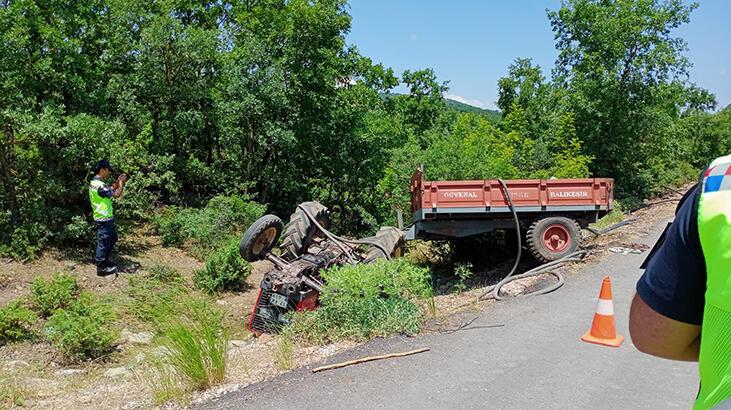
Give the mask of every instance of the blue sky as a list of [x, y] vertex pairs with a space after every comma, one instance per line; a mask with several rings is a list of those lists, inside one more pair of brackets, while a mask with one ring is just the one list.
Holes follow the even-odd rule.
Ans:
[[[357, 46], [361, 53], [392, 68], [399, 74], [406, 69], [433, 68], [440, 80], [449, 80], [448, 97], [482, 107], [494, 108], [497, 97], [497, 80], [506, 74], [507, 68], [517, 57], [530, 57], [543, 68], [544, 75], [549, 76], [557, 54], [554, 45], [554, 41], [545, 10], [559, 8], [559, 0], [517, 0], [507, 1], [463, 0], [451, 2], [428, 0], [350, 0], [350, 13], [353, 18], [351, 32], [348, 36], [348, 43]], [[687, 55], [693, 64], [689, 79], [714, 93], [721, 109], [731, 102], [731, 0], [699, 0], [700, 7], [693, 12], [690, 24], [677, 29], [677, 34], [687, 41], [689, 48]]]

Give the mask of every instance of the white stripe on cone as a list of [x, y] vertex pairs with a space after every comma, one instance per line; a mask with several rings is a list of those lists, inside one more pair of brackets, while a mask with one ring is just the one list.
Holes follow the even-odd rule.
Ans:
[[614, 315], [614, 311], [613, 302], [614, 301], [610, 300], [599, 299], [597, 304], [596, 313], [602, 315], [606, 316], [610, 316]]

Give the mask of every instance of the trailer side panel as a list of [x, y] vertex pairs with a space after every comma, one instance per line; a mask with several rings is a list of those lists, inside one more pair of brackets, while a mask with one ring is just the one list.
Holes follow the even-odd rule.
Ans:
[[[475, 218], [491, 219], [495, 216], [489, 214], [509, 212], [507, 197], [498, 180], [452, 181], [424, 181], [422, 171], [418, 170], [411, 178], [411, 209], [413, 222], [430, 218], [436, 218], [440, 215], [470, 215]], [[591, 178], [587, 179], [521, 180], [511, 180], [505, 181], [516, 212], [535, 212], [560, 214], [567, 213], [597, 211], [609, 212], [613, 207], [613, 180], [608, 178]]]

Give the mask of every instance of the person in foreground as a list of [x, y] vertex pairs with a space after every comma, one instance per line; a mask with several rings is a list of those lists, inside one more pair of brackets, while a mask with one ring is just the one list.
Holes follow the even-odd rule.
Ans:
[[102, 276], [118, 273], [118, 266], [109, 259], [112, 250], [118, 239], [114, 221], [112, 198], [119, 198], [122, 194], [127, 178], [125, 174], [121, 174], [111, 186], [105, 184], [105, 180], [109, 177], [112, 171], [112, 167], [108, 160], [102, 159], [98, 163], [95, 170], [95, 175], [89, 186], [89, 196], [97, 234], [97, 243], [95, 259], [97, 270], [97, 275]]
[[638, 282], [630, 313], [630, 333], [634, 345], [643, 353], [674, 360], [699, 361], [700, 389], [694, 405], [695, 409], [731, 409], [731, 155], [716, 159], [704, 173], [700, 183], [688, 192], [678, 206], [675, 221], [667, 228], [643, 266], [647, 268]]

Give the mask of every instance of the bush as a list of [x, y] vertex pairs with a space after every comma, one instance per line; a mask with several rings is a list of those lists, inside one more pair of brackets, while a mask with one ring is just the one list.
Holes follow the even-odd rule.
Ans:
[[84, 360], [97, 358], [109, 352], [113, 346], [115, 338], [111, 325], [114, 319], [111, 306], [98, 302], [91, 293], [82, 293], [78, 300], [65, 309], [58, 309], [49, 319], [45, 328], [46, 337], [59, 349], [70, 358]]
[[415, 266], [429, 267], [433, 270], [440, 267], [451, 266], [453, 257], [453, 244], [449, 241], [442, 241], [432, 240], [428, 241], [420, 240], [407, 241], [407, 251], [404, 259]]
[[398, 333], [413, 335], [419, 331], [423, 315], [422, 309], [415, 303], [416, 299], [432, 297], [432, 292], [428, 270], [414, 266], [403, 260], [380, 261], [376, 264], [335, 267], [322, 274], [327, 284], [321, 296], [321, 307], [315, 311], [295, 314], [292, 327], [292, 333], [312, 342], [319, 343], [353, 337], [361, 339]]
[[207, 261], [205, 267], [195, 272], [194, 280], [197, 287], [204, 290], [211, 292], [226, 290], [237, 290], [243, 288], [250, 273], [250, 264], [242, 259], [239, 253], [239, 248], [238, 241], [231, 241], [228, 245], [213, 253]]
[[163, 245], [168, 246], [182, 246], [188, 237], [185, 233], [185, 223], [188, 218], [186, 214], [196, 211], [181, 209], [175, 206], [170, 206], [163, 213], [154, 219], [158, 234], [160, 235]]
[[161, 215], [156, 218], [157, 229], [165, 246], [176, 246], [189, 245], [194, 256], [204, 260], [215, 250], [227, 244], [231, 238], [245, 229], [265, 212], [265, 206], [249, 201], [247, 197], [235, 196], [217, 196], [211, 199], [204, 208], [199, 209], [191, 208], [183, 209], [175, 207], [170, 207]]
[[63, 274], [56, 274], [51, 281], [42, 278], [38, 278], [31, 283], [29, 299], [32, 307], [37, 312], [44, 317], [51, 315], [55, 310], [68, 307], [75, 301], [79, 294], [80, 290], [75, 278], [71, 276]]
[[[178, 378], [195, 389], [204, 389], [221, 382], [225, 376], [228, 338], [223, 325], [224, 311], [214, 307], [205, 299], [189, 299], [181, 303], [182, 310], [173, 315], [167, 316], [165, 320], [158, 323], [158, 331], [162, 336], [162, 344], [166, 352], [162, 365], [157, 367], [159, 372], [171, 371]], [[167, 374], [166, 380], [171, 379]]]
[[60, 242], [74, 242], [77, 244], [89, 245], [95, 243], [96, 235], [94, 225], [87, 219], [80, 215], [76, 215], [71, 218], [69, 223], [65, 225], [59, 234], [57, 240]]
[[[46, 231], [42, 224], [34, 223], [27, 223], [17, 227], [6, 235], [4, 235], [0, 227], [0, 256], [5, 257], [9, 257], [21, 261], [25, 261], [36, 258], [47, 242]], [[13, 227], [9, 220], [3, 222], [4, 227]], [[4, 239], [3, 236], [7, 236], [7, 240]]]
[[36, 314], [22, 305], [21, 301], [14, 301], [0, 308], [0, 344], [2, 344], [29, 339], [33, 337], [33, 333], [32, 329], [37, 319]]

